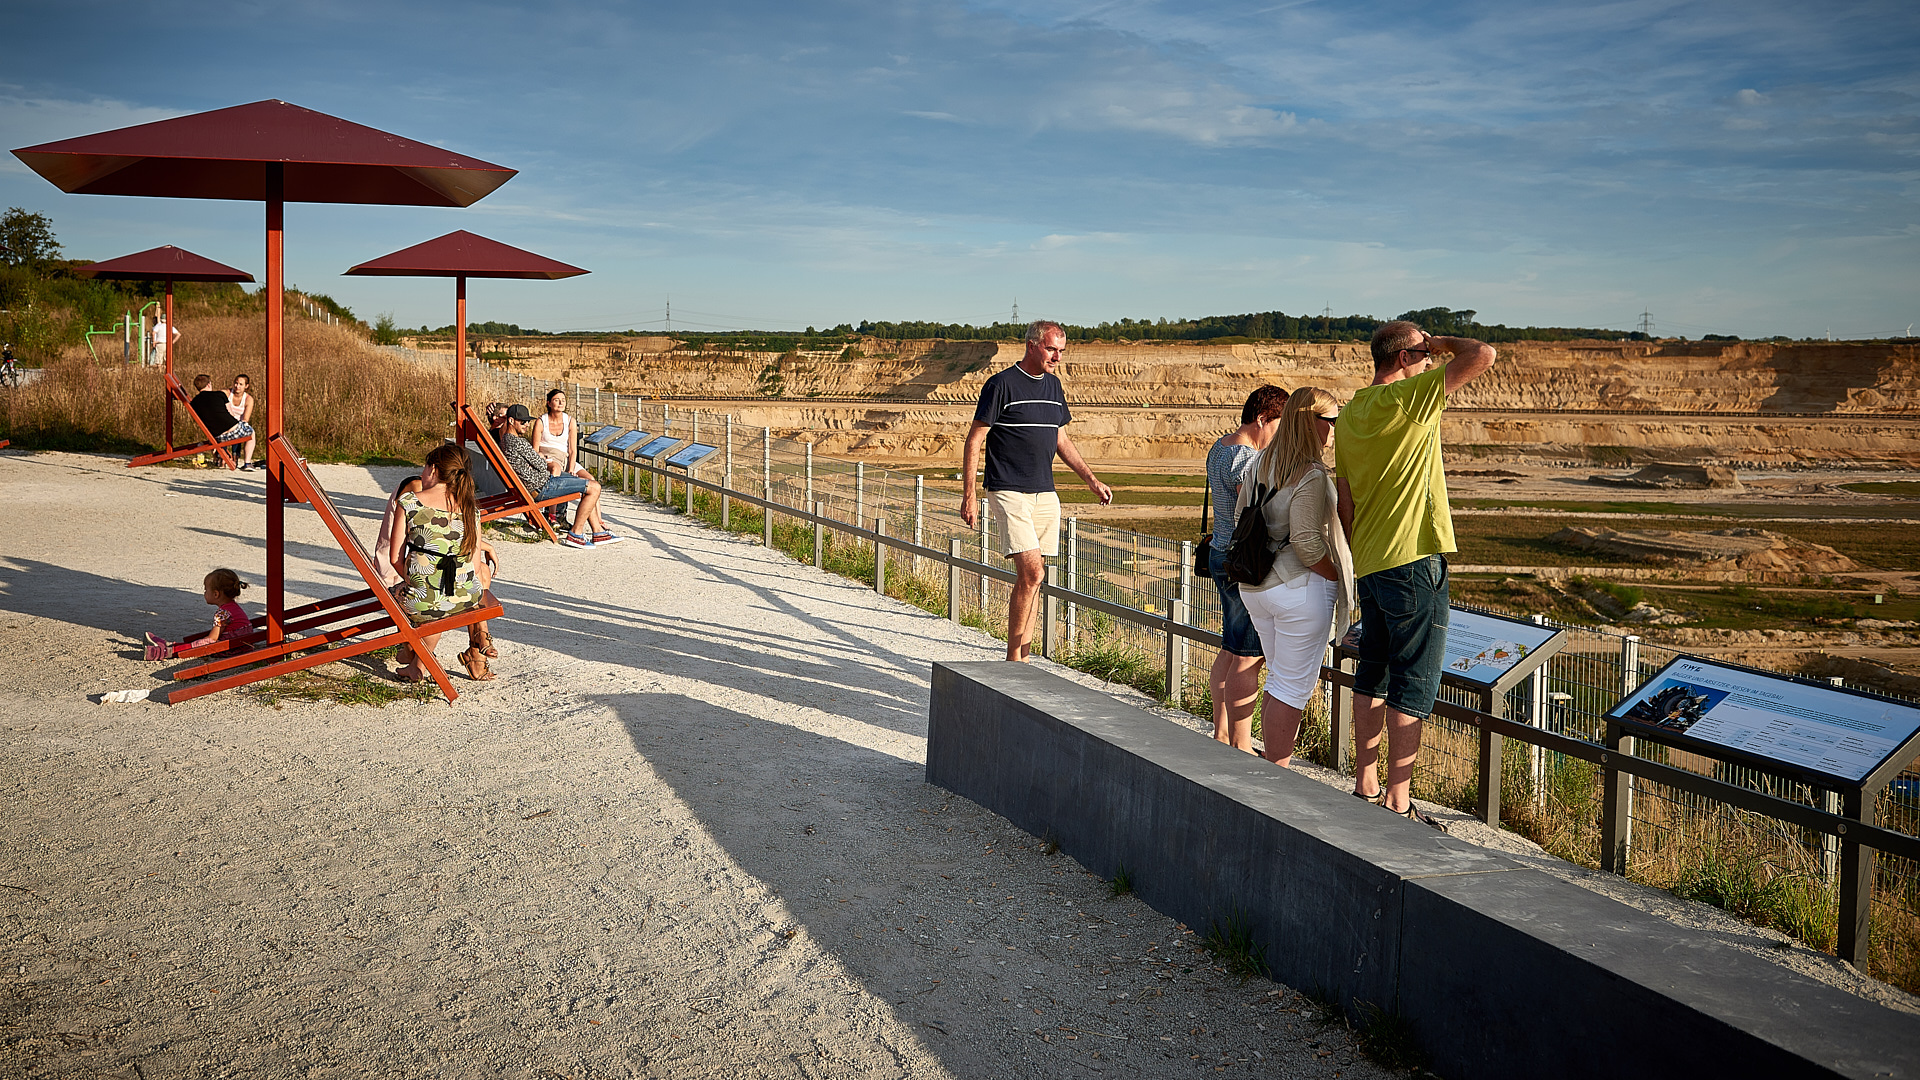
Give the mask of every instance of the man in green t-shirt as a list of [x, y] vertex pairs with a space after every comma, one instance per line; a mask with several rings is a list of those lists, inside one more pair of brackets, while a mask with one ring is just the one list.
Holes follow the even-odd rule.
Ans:
[[[1356, 794], [1415, 818], [1409, 787], [1423, 727], [1437, 695], [1449, 620], [1446, 554], [1455, 550], [1440, 444], [1440, 420], [1449, 396], [1494, 364], [1496, 350], [1474, 339], [1430, 336], [1410, 321], [1393, 321], [1379, 328], [1371, 340], [1375, 377], [1341, 412], [1334, 432], [1339, 516], [1351, 544], [1362, 621], [1355, 684]], [[1389, 751], [1386, 784], [1382, 789], [1375, 770], [1384, 727]], [[1435, 366], [1435, 352], [1452, 355], [1450, 362]]]

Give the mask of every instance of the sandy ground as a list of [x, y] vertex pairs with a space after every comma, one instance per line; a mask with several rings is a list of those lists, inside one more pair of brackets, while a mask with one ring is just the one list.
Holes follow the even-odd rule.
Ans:
[[[177, 705], [96, 703], [104, 691], [160, 685], [162, 667], [139, 660], [140, 633], [195, 633], [209, 621], [197, 584], [216, 565], [262, 579], [264, 516], [259, 475], [125, 467], [116, 458], [0, 452], [0, 631], [7, 705], [0, 729], [0, 1076], [980, 1077], [1259, 1075], [1384, 1076], [1297, 994], [1266, 981], [1241, 982], [1209, 967], [1193, 935], [992, 814], [923, 781], [928, 661], [997, 656], [992, 640], [664, 511], [610, 499], [607, 516], [633, 541], [595, 552], [505, 544], [497, 681], [478, 685], [458, 675], [459, 703], [267, 706], [234, 691]], [[1457, 836], [1497, 844], [1550, 870], [1900, 1008], [1912, 999], [1708, 909], [1545, 859], [1525, 842], [1450, 814]], [[312, 514], [289, 511], [289, 599], [317, 598], [360, 585]], [[395, 470], [323, 466], [315, 471], [368, 542]]]

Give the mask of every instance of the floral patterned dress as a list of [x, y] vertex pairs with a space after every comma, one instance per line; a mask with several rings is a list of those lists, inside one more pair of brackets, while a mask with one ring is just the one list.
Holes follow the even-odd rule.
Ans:
[[411, 492], [400, 495], [399, 506], [405, 525], [406, 544], [401, 568], [406, 578], [397, 586], [396, 597], [415, 625], [433, 621], [479, 605], [482, 593], [472, 559], [461, 555], [465, 524], [457, 511], [442, 510], [426, 505]]

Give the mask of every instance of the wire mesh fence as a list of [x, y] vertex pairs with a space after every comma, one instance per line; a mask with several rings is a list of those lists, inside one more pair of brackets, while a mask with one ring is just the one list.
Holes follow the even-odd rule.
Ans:
[[[571, 411], [586, 432], [608, 424], [716, 447], [689, 475], [835, 524], [873, 530], [976, 563], [1009, 567], [983, 506], [969, 526], [952, 491], [929, 484], [929, 477], [814, 454], [811, 443], [734, 423], [731, 417], [574, 384], [546, 384], [481, 365], [474, 370], [475, 398], [525, 402], [536, 413], [548, 389], [565, 389]], [[1632, 878], [1722, 906], [1821, 948], [1833, 948], [1838, 845], [1832, 837], [1637, 777], [1628, 785], [1628, 873]], [[984, 573], [950, 573], [944, 562], [880, 547], [871, 542], [647, 472], [602, 460], [591, 464], [612, 488], [670, 505], [737, 532], [758, 533], [789, 554], [874, 586], [878, 576], [889, 594], [1004, 637], [1009, 585]], [[1192, 545], [1068, 518], [1053, 573], [1059, 586], [1162, 620], [1179, 611], [1187, 627], [1217, 635], [1222, 625], [1218, 593], [1210, 580], [1192, 576]], [[1503, 715], [1597, 746], [1606, 738], [1605, 712], [1680, 653], [1638, 637], [1535, 618], [1569, 633], [1569, 643], [1496, 705]], [[1217, 649], [1134, 620], [1064, 601], [1034, 637], [1054, 658], [1205, 717], [1211, 716], [1210, 672]], [[1601, 772], [1589, 762], [1508, 739], [1499, 768], [1504, 823], [1556, 855], [1589, 866], [1600, 865]], [[1920, 864], [1881, 853], [1874, 864], [1871, 941], [1875, 974], [1920, 991]], [[1478, 730], [1469, 724], [1436, 716], [1426, 725], [1414, 783], [1417, 796], [1464, 810], [1475, 806], [1479, 786]], [[1633, 754], [1808, 806], [1838, 812], [1836, 793], [1638, 740]], [[1909, 834], [1920, 832], [1920, 773], [1910, 769], [1877, 798], [1868, 822]], [[1326, 733], [1328, 702], [1322, 696], [1309, 706], [1298, 753], [1324, 763], [1333, 760]], [[1479, 705], [1460, 690], [1445, 689], [1442, 696], [1463, 705]]]

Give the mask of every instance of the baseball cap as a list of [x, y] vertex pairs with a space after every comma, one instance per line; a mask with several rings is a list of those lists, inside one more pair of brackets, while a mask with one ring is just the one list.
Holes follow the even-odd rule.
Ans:
[[531, 422], [531, 416], [528, 410], [523, 404], [516, 403], [508, 407], [506, 414], [510, 419], [517, 422], [526, 423]]

